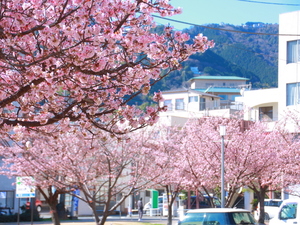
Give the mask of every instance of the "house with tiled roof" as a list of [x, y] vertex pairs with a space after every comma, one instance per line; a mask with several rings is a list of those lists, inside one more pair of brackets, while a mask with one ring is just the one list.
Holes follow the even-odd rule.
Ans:
[[248, 88], [252, 85], [247, 84], [248, 79], [234, 76], [215, 76], [205, 75], [200, 72], [194, 67], [190, 68], [196, 76], [188, 81], [191, 87], [166, 91], [162, 92], [164, 101], [159, 104], [167, 106], [167, 111], [159, 115], [164, 118], [163, 121], [170, 125], [183, 125], [187, 119], [192, 117], [215, 116], [223, 116], [228, 117], [237, 110], [239, 110], [238, 105], [232, 104], [235, 100], [235, 97], [241, 96], [241, 92], [246, 88]]
[[220, 97], [220, 106], [223, 107], [230, 107], [230, 104], [235, 101], [235, 98], [241, 96], [241, 90], [244, 90], [245, 88], [250, 89], [252, 85], [245, 83], [250, 79], [241, 77], [233, 76], [213, 76], [201, 75], [203, 76], [198, 76], [191, 79], [190, 80], [190, 86], [193, 90], [211, 94], [216, 95]]

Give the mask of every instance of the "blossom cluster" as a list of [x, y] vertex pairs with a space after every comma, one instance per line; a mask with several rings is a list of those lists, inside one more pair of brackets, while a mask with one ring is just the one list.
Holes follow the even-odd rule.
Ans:
[[197, 36], [192, 44], [185, 44], [191, 38], [186, 34], [175, 31], [168, 26], [163, 34], [152, 33], [151, 29], [156, 26], [151, 14], [158, 13], [162, 16], [169, 16], [180, 13], [180, 9], [173, 8], [167, 0], [98, 0], [94, 1], [78, 0], [49, 1], [39, 0], [26, 1], [22, 0], [8, 0], [0, 6], [1, 13], [0, 26], [0, 77], [0, 117], [3, 125], [20, 125], [30, 127], [50, 125], [68, 117], [70, 121], [80, 121], [86, 125], [90, 124], [114, 133], [123, 132], [117, 124], [126, 120], [127, 130], [148, 124], [153, 124], [157, 119], [157, 113], [164, 109], [157, 107], [152, 109], [150, 113], [143, 114], [133, 107], [127, 107], [127, 103], [140, 93], [147, 95], [153, 82], [162, 79], [161, 70], [166, 75], [180, 67], [180, 63], [196, 52], [202, 52], [213, 46], [213, 42], [202, 36]]

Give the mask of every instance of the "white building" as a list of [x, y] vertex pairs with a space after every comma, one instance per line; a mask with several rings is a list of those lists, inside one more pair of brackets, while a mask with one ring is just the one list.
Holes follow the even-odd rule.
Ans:
[[279, 120], [283, 118], [288, 110], [298, 109], [300, 106], [300, 70], [299, 66], [300, 56], [300, 11], [296, 11], [294, 12], [284, 13], [279, 16], [279, 41], [278, 64], [278, 88], [246, 91], [244, 92], [244, 96], [236, 99], [236, 101], [241, 103], [249, 110], [245, 115], [245, 119], [254, 121], [263, 120], [271, 123]]
[[[223, 77], [225, 76], [214, 76], [200, 75], [189, 80], [190, 88], [184, 89], [171, 90], [162, 92], [164, 101], [160, 103], [162, 107], [164, 104], [167, 108], [167, 111], [160, 114], [161, 122], [170, 126], [177, 125], [183, 125], [188, 119], [193, 117], [214, 116], [221, 116], [229, 118], [232, 114], [241, 109], [237, 104], [233, 104], [236, 96], [241, 96], [241, 92], [243, 92], [245, 88], [249, 88], [250, 85], [246, 84], [249, 79], [232, 76]], [[191, 71], [195, 71], [193, 67]]]

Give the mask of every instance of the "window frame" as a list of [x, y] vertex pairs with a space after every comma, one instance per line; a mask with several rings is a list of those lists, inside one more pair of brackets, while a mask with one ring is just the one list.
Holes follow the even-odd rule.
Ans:
[[196, 102], [198, 102], [199, 97], [197, 96], [189, 96], [189, 103]]
[[287, 41], [287, 45], [286, 62], [287, 64], [294, 63], [296, 63], [300, 61], [300, 40], [293, 40], [291, 41]]
[[4, 193], [5, 191], [5, 198], [0, 198], [5, 200], [3, 202], [6, 204], [4, 205], [3, 206], [2, 201], [0, 201], [1, 204], [0, 207], [4, 209], [14, 209], [15, 205], [14, 203], [15, 197], [15, 191], [13, 190], [0, 190], [0, 193]]
[[[164, 102], [164, 106], [167, 106], [167, 111], [172, 111], [172, 99], [165, 99]], [[169, 103], [166, 103], [167, 102]]]
[[200, 111], [202, 111], [206, 109], [206, 98], [200, 97], [199, 108]]
[[299, 104], [300, 96], [300, 82], [296, 82], [298, 83], [287, 83], [286, 86], [286, 106], [298, 105]]
[[266, 106], [264, 107], [259, 107], [259, 121], [273, 121], [273, 106]]
[[184, 110], [184, 98], [177, 98], [179, 99], [175, 99], [175, 110]]

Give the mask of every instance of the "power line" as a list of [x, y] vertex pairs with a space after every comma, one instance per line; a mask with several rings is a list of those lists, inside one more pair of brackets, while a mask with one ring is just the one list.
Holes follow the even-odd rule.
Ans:
[[[255, 51], [243, 48], [238, 47], [233, 44], [222, 43], [222, 45], [237, 49], [242, 50], [246, 52], [248, 52], [253, 53], [257, 55], [261, 55], [275, 59], [279, 60], [278, 56], [273, 56], [269, 54], [259, 53]], [[278, 51], [277, 53], [274, 53], [278, 55]]]
[[245, 0], [237, 0], [240, 1], [254, 3], [266, 4], [273, 5], [279, 5], [294, 6], [300, 6], [300, 4], [287, 3], [283, 3], [267, 2], [261, 1]]
[[210, 27], [208, 26], [196, 24], [188, 22], [186, 22], [178, 20], [167, 18], [155, 15], [152, 15], [153, 17], [169, 21], [178, 23], [185, 24], [191, 26], [195, 26], [204, 28], [208, 29], [224, 31], [236, 33], [241, 33], [257, 35], [263, 35], [280, 36], [300, 36], [300, 34], [289, 34], [267, 33], [263, 33], [251, 32], [243, 31], [233, 30], [221, 28]]
[[[238, 47], [233, 45], [233, 44], [222, 43], [222, 45], [224, 45], [233, 48], [241, 50], [246, 52], [250, 52], [259, 55], [261, 55], [272, 58], [282, 61], [284, 60], [277, 57], [279, 56], [271, 56], [270, 54], [259, 53], [252, 50], [247, 49]], [[224, 29], [220, 28], [214, 28], [206, 26], [199, 25], [195, 24], [192, 25], [196, 26], [203, 27], [205, 28], [219, 30], [232, 32], [241, 33], [246, 33], [242, 31], [241, 32], [237, 31]], [[246, 32], [247, 33], [256, 34], [273, 35], [279, 35], [277, 34], [272, 34], [262, 33]], [[162, 17], [152, 15], [155, 17], [165, 19], [167, 19]], [[294, 35], [296, 36], [300, 36], [300, 35]], [[276, 54], [278, 55], [278, 52], [274, 54]], [[192, 23], [187, 23], [190, 24]], [[185, 23], [184, 21], [183, 23]], [[292, 34], [291, 36], [293, 36]]]

